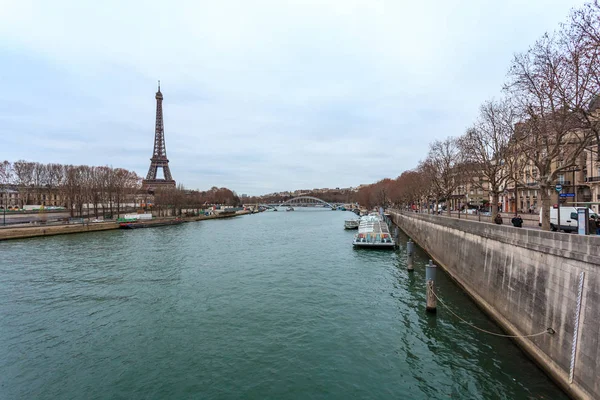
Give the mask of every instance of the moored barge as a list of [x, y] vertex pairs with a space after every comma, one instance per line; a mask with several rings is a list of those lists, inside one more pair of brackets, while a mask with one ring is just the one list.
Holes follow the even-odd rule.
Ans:
[[178, 225], [184, 222], [182, 219], [176, 218], [178, 219], [164, 220], [144, 220], [128, 221], [124, 221], [119, 223], [119, 227], [122, 229], [134, 229], [154, 227], [172, 225]]

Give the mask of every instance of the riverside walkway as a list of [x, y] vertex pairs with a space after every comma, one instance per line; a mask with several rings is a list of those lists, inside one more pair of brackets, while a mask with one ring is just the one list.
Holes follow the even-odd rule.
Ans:
[[[430, 213], [429, 215], [446, 217], [464, 220], [475, 221], [487, 223], [494, 223], [491, 216], [480, 214], [471, 214], [459, 213], [453, 210], [449, 216], [447, 212], [443, 212], [439, 214]], [[532, 229], [539, 229], [539, 214], [537, 213], [532, 214], [524, 213], [523, 214], [519, 214], [523, 220], [523, 228]], [[514, 213], [500, 212], [503, 219], [503, 225], [508, 225], [512, 227], [511, 220], [515, 215]], [[425, 211], [424, 213], [416, 213], [427, 215]], [[393, 211], [399, 211], [401, 210], [393, 209]]]

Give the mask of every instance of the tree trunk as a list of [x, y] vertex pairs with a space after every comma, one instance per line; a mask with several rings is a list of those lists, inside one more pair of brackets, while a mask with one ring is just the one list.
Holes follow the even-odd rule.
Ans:
[[540, 196], [542, 205], [542, 230], [550, 231], [550, 217], [551, 199], [549, 193], [549, 187], [545, 185], [540, 185], [540, 190], [539, 192]]
[[492, 194], [492, 204], [491, 215], [494, 216], [498, 214], [498, 207], [499, 197], [499, 193], [495, 191], [493, 191]]

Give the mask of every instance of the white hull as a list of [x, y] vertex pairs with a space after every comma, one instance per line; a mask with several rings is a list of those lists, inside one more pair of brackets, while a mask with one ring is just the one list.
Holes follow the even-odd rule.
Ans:
[[373, 243], [367, 242], [361, 242], [353, 241], [353, 245], [354, 247], [365, 248], [388, 249], [394, 249], [396, 245], [392, 242], [393, 243], [385, 243], [377, 242]]

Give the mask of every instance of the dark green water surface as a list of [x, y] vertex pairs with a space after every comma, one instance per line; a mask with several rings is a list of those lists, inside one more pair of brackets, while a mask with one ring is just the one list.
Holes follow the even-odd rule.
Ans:
[[[507, 339], [488, 336], [462, 324], [441, 306], [434, 317], [425, 313], [424, 265], [428, 256], [418, 249], [414, 274], [405, 270], [403, 249], [396, 252], [353, 250], [351, 243], [353, 232], [343, 230], [343, 220], [352, 216], [347, 212], [309, 209], [292, 212], [269, 212], [230, 219], [130, 231], [115, 231], [0, 242], [0, 399], [565, 399], [561, 391]], [[500, 332], [444, 274], [438, 270], [438, 293], [457, 313], [480, 327]]]

